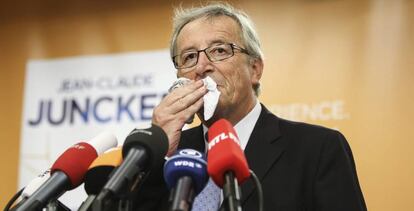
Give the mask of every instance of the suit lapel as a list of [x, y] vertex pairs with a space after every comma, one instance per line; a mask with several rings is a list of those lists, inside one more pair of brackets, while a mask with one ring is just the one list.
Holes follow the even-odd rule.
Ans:
[[[261, 182], [266, 175], [266, 174], [277, 161], [285, 150], [284, 141], [280, 140], [279, 119], [269, 111], [262, 105], [262, 111], [249, 139], [248, 143], [244, 152], [248, 162], [249, 166], [258, 177]], [[185, 131], [184, 130], [178, 149], [191, 148], [203, 152], [205, 151], [205, 143], [203, 137], [203, 132], [202, 125], [193, 128]], [[253, 192], [254, 188], [253, 182], [249, 179], [241, 186], [242, 194], [242, 204], [248, 199]]]
[[[279, 128], [279, 119], [271, 113], [262, 105], [262, 111], [249, 139], [248, 143], [244, 152], [248, 162], [249, 166], [258, 177], [261, 182], [266, 175], [266, 174], [277, 161], [278, 159], [283, 153], [285, 149], [283, 141], [278, 139], [281, 135]], [[242, 186], [242, 204], [249, 198], [253, 191], [254, 187], [252, 180], [247, 180]]]

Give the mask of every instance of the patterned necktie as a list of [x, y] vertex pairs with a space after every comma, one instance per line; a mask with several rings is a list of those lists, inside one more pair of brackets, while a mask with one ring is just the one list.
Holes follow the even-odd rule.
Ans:
[[220, 195], [221, 189], [213, 183], [215, 182], [210, 178], [207, 184], [201, 192], [195, 197], [194, 202], [192, 207], [192, 211], [217, 211], [219, 207], [220, 199]]
[[[210, 178], [207, 184], [201, 192], [195, 197], [194, 202], [192, 207], [192, 211], [217, 211], [219, 207], [220, 203], [220, 199], [221, 189], [217, 186], [216, 185], [212, 179]], [[204, 133], [205, 144], [206, 142], [207, 143], [208, 137], [208, 133]], [[207, 144], [206, 145], [206, 149], [208, 148]]]

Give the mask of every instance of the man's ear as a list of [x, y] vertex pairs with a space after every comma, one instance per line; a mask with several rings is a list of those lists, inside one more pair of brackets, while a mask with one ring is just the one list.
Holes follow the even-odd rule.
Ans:
[[263, 60], [259, 58], [253, 58], [251, 61], [251, 76], [252, 84], [256, 84], [255, 85], [260, 83], [260, 80], [262, 76], [264, 65]]

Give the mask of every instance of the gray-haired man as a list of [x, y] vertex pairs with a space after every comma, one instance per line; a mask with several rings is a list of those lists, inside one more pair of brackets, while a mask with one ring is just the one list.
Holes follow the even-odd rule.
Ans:
[[[154, 110], [152, 121], [167, 133], [169, 141], [169, 156], [181, 148], [191, 148], [204, 152], [205, 148], [204, 134], [215, 121], [221, 118], [227, 119], [234, 125], [250, 167], [258, 176], [263, 187], [265, 210], [333, 210], [338, 211], [367, 210], [358, 181], [355, 166], [350, 148], [346, 140], [339, 132], [318, 126], [284, 120], [277, 117], [268, 111], [257, 99], [264, 65], [259, 39], [251, 21], [248, 16], [230, 6], [221, 4], [214, 4], [203, 7], [177, 11], [174, 20], [174, 27], [170, 50], [174, 64], [177, 69], [177, 76], [187, 78], [193, 81], [169, 93]], [[167, 210], [168, 192], [160, 176], [159, 171], [152, 172], [153, 176], [140, 190], [136, 205], [143, 210]], [[203, 115], [203, 96], [208, 92], [200, 79], [210, 77], [217, 83], [217, 87], [221, 94], [213, 117], [205, 121]], [[241, 186], [243, 210], [258, 210], [258, 202], [253, 183], [247, 182]], [[201, 119], [202, 125], [186, 131], [181, 131], [185, 123], [195, 113]]]

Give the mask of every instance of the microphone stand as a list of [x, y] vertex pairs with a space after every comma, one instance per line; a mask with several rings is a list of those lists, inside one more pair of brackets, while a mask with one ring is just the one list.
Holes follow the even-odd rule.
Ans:
[[49, 202], [45, 208], [46, 211], [69, 211], [71, 210], [58, 200], [53, 200]]
[[184, 176], [178, 180], [176, 186], [171, 192], [169, 200], [170, 202], [170, 211], [186, 211], [191, 210], [194, 197], [194, 188], [190, 187], [193, 185], [191, 177], [187, 176]]
[[99, 195], [95, 195], [85, 211], [87, 210], [98, 211], [111, 211], [115, 210], [122, 211], [132, 211], [134, 206], [133, 200], [130, 199], [134, 197], [134, 192], [138, 189], [143, 179], [146, 174], [143, 172], [137, 174], [133, 180], [120, 190], [118, 194], [113, 193], [107, 189], [102, 189]]
[[128, 198], [130, 197], [126, 197], [119, 200], [118, 209], [116, 210], [121, 211], [132, 211], [133, 205], [133, 203], [131, 199]]
[[242, 211], [240, 202], [241, 198], [241, 192], [238, 186], [238, 184], [233, 172], [229, 171], [224, 174], [224, 178], [223, 193], [224, 198], [222, 206], [220, 207], [220, 211]]
[[78, 211], [91, 211], [92, 209], [92, 205], [96, 197], [96, 195], [95, 194], [91, 194], [91, 196], [90, 194], [84, 202], [83, 201]]
[[108, 198], [101, 201], [96, 202], [96, 197], [90, 201], [85, 201], [80, 210], [78, 211], [112, 211], [116, 210], [123, 211], [128, 211], [132, 209], [132, 206], [129, 205], [132, 203], [126, 203], [124, 198]]

